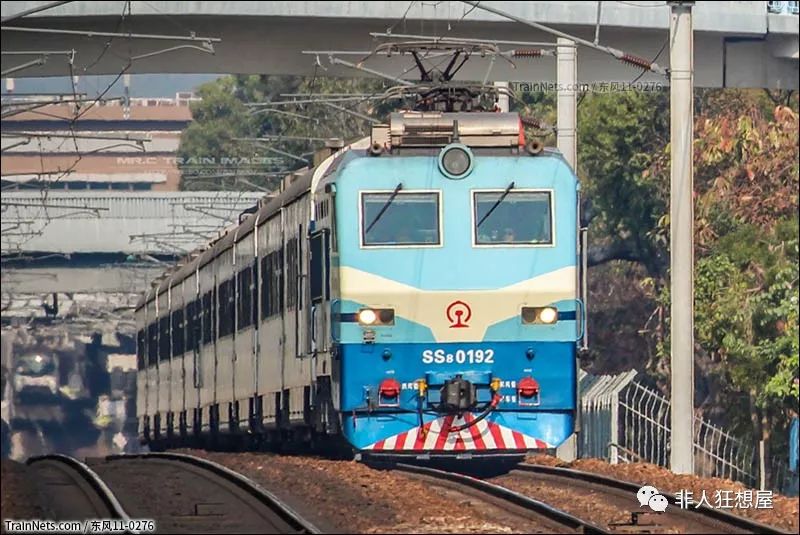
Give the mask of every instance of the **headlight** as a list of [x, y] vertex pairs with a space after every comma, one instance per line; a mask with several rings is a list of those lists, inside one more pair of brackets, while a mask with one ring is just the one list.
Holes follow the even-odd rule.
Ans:
[[377, 319], [377, 315], [374, 310], [368, 309], [362, 309], [358, 314], [358, 319], [359, 323], [367, 325], [372, 325]]
[[522, 322], [525, 324], [553, 324], [557, 322], [558, 318], [558, 310], [553, 307], [522, 307]]
[[442, 151], [439, 159], [440, 163], [440, 167], [443, 173], [450, 178], [455, 179], [459, 179], [464, 177], [471, 171], [473, 163], [473, 156], [467, 147], [459, 144], [455, 144], [445, 147]]
[[357, 313], [356, 317], [359, 323], [363, 325], [374, 325], [379, 326], [394, 325], [395, 314], [394, 309], [390, 309], [362, 309]]
[[547, 308], [543, 308], [540, 312], [539, 317], [540, 321], [547, 324], [555, 323], [557, 319], [557, 310], [548, 306]]

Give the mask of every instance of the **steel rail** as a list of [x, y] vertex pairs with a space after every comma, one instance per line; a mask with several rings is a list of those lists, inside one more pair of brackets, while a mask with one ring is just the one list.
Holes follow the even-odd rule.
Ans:
[[561, 525], [570, 530], [582, 533], [599, 534], [606, 534], [610, 532], [590, 522], [586, 521], [550, 505], [504, 487], [463, 474], [434, 468], [399, 463], [393, 464], [375, 463], [378, 466], [445, 480], [474, 489], [529, 511]]
[[131, 519], [125, 511], [121, 504], [111, 490], [95, 471], [92, 470], [89, 466], [75, 458], [61, 454], [50, 454], [48, 455], [38, 456], [27, 459], [26, 463], [29, 467], [41, 463], [52, 462], [64, 464], [80, 475], [89, 485], [102, 501], [113, 518], [126, 521]]
[[[634, 494], [640, 489], [641, 485], [626, 481], [614, 479], [603, 475], [573, 469], [521, 463], [513, 468], [518, 471], [558, 477], [608, 487]], [[754, 533], [773, 534], [781, 534], [790, 533], [768, 525], [718, 509], [703, 505], [698, 508], [689, 508], [681, 510], [722, 523], [727, 524], [735, 528]], [[675, 495], [660, 491], [672, 504], [676, 503], [677, 499]]]
[[139, 459], [154, 459], [179, 462], [197, 467], [206, 470], [223, 479], [233, 484], [266, 506], [280, 517], [282, 521], [298, 532], [314, 534], [323, 533], [313, 523], [303, 517], [282, 500], [250, 479], [218, 463], [190, 455], [175, 453], [145, 453], [141, 454], [111, 455], [106, 457], [107, 461]]

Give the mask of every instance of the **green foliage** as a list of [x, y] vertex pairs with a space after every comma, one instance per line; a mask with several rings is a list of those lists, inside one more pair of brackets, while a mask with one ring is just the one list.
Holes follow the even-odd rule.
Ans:
[[[799, 166], [797, 96], [738, 91], [698, 91], [694, 158], [696, 239], [695, 314], [698, 403], [716, 409], [724, 424], [753, 431], [758, 439], [782, 429], [790, 412], [798, 407], [798, 190]], [[625, 93], [610, 95], [597, 95], [583, 103], [579, 116], [579, 160], [586, 190], [601, 214], [591, 226], [593, 244], [632, 241], [650, 276], [641, 283], [652, 289], [653, 317], [664, 318], [659, 326], [646, 325], [647, 338], [656, 343], [642, 345], [656, 348], [647, 367], [663, 382], [669, 382], [669, 294], [667, 266], [669, 223], [667, 208], [669, 178], [668, 113], [667, 95]]]
[[[193, 103], [191, 108], [194, 120], [183, 133], [178, 153], [178, 157], [183, 164], [181, 168], [182, 174], [181, 189], [217, 190], [226, 188], [235, 179], [218, 176], [234, 174], [239, 170], [223, 162], [227, 159], [238, 161], [242, 158], [252, 158], [257, 156], [252, 146], [243, 144], [235, 139], [249, 136], [252, 130], [253, 122], [242, 100], [237, 97], [236, 78], [226, 77], [203, 85], [198, 91], [201, 101]], [[258, 166], [254, 171], [267, 171], [266, 166]]]
[[795, 380], [798, 375], [798, 233], [800, 229], [797, 213], [799, 175], [796, 113], [786, 107], [776, 106], [769, 121], [763, 113], [763, 93], [757, 93], [747, 105], [746, 94], [733, 93], [740, 106], [735, 109], [726, 107], [715, 117], [702, 117], [697, 121], [699, 134], [695, 154], [698, 187], [697, 242], [704, 255], [698, 262], [696, 280], [696, 324], [699, 342], [706, 352], [721, 359], [732, 387], [740, 392], [749, 392], [752, 403], [766, 414], [776, 414], [785, 409], [798, 407], [798, 387]]
[[632, 244], [636, 257], [640, 258], [652, 276], [663, 276], [664, 267], [662, 250], [664, 245], [652, 231], [665, 212], [668, 190], [663, 178], [650, 172], [654, 158], [665, 146], [668, 133], [668, 101], [666, 92], [621, 92], [617, 93], [593, 94], [586, 96], [579, 109], [578, 120], [579, 173], [583, 180], [586, 195], [591, 199], [598, 214], [591, 226], [592, 235], [606, 241], [626, 241]]
[[[519, 113], [522, 117], [526, 117], [534, 119], [540, 122], [544, 125], [555, 125], [556, 121], [556, 92], [533, 91], [520, 93], [516, 99], [511, 99], [509, 107], [510, 111]], [[556, 137], [554, 132], [549, 132], [542, 130], [538, 130], [530, 127], [526, 127], [526, 138], [530, 139], [533, 136], [540, 138], [542, 142], [549, 146], [555, 146], [556, 142]]]
[[[755, 403], [762, 408], [797, 401], [798, 390], [794, 380], [798, 372], [798, 238], [798, 220], [781, 222], [781, 228], [769, 233], [761, 233], [752, 226], [746, 225], [716, 244], [712, 253], [698, 261], [696, 273], [696, 329], [698, 342], [715, 360], [723, 361], [733, 387], [742, 392], [755, 391]], [[789, 237], [782, 234], [786, 228], [793, 228], [794, 236]]]
[[[203, 85], [197, 93], [203, 99], [192, 106], [194, 121], [184, 132], [178, 154], [183, 163], [181, 189], [228, 190], [256, 189], [275, 190], [282, 175], [312, 163], [314, 151], [322, 147], [322, 142], [308, 140], [246, 141], [250, 139], [273, 135], [292, 137], [339, 138], [350, 141], [369, 134], [369, 123], [365, 119], [319, 103], [271, 108], [247, 106], [251, 104], [288, 100], [282, 94], [295, 93], [305, 94], [360, 93], [378, 96], [386, 90], [386, 84], [372, 79], [340, 79], [314, 76], [308, 77], [250, 75], [225, 77]], [[396, 107], [392, 102], [377, 103], [374, 99], [364, 98], [357, 101], [334, 103], [358, 113], [373, 116], [380, 120]], [[293, 159], [272, 149], [298, 156]]]

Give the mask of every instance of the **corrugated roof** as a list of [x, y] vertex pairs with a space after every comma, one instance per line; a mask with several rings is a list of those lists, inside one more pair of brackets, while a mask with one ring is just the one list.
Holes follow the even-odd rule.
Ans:
[[42, 192], [9, 192], [2, 195], [2, 253], [17, 252], [73, 253], [185, 254], [217, 236], [218, 232], [237, 222], [240, 212], [255, 205], [265, 194], [256, 192], [140, 192], [130, 193], [97, 191], [93, 192], [50, 192], [44, 198]]

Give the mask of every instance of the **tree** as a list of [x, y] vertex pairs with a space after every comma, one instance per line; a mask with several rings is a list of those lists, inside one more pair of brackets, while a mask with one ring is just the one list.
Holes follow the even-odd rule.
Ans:
[[[750, 428], [753, 437], [766, 442], [768, 452], [774, 435], [785, 431], [792, 411], [796, 411], [798, 402], [798, 294], [799, 260], [798, 235], [800, 228], [797, 212], [800, 169], [798, 149], [798, 117], [795, 111], [780, 105], [770, 115], [765, 115], [758, 99], [734, 94], [739, 105], [731, 108], [729, 100], [718, 112], [700, 116], [696, 122], [697, 140], [695, 148], [697, 262], [695, 280], [695, 324], [699, 348], [697, 362], [702, 373], [698, 381], [706, 384], [705, 395], [700, 400], [707, 416], [717, 416], [740, 429]], [[665, 154], [651, 167], [655, 174], [665, 174], [669, 165]], [[668, 340], [664, 340], [658, 353], [666, 371]], [[664, 286], [661, 297], [662, 304], [668, 302], [668, 290]]]
[[[280, 95], [291, 93], [322, 95], [330, 93], [365, 93], [369, 95], [381, 95], [387, 87], [383, 82], [367, 79], [251, 75], [225, 77], [201, 86], [198, 95], [203, 99], [192, 106], [194, 120], [182, 137], [179, 156], [184, 162], [182, 169], [182, 189], [220, 189], [235, 190], [259, 188], [269, 190], [277, 189], [281, 176], [310, 164], [315, 149], [321, 148], [321, 141], [288, 139], [271, 141], [251, 141], [266, 136], [276, 136], [320, 138], [339, 138], [350, 141], [369, 134], [369, 121], [322, 103], [303, 104], [270, 108], [247, 106], [251, 104], [288, 100]], [[392, 103], [376, 103], [373, 99], [365, 98], [359, 101], [334, 104], [361, 114], [382, 118], [397, 106]]]
[[[237, 95], [237, 86], [235, 77], [225, 77], [201, 86], [198, 91], [201, 101], [193, 103], [191, 107], [194, 120], [183, 133], [178, 154], [182, 174], [181, 189], [195, 189], [206, 190], [229, 189], [235, 182], [235, 177], [238, 166], [230, 164], [257, 156], [252, 147], [235, 141], [236, 138], [247, 137], [252, 130], [253, 122], [243, 102]], [[266, 171], [265, 166], [258, 166], [257, 171]]]
[[668, 263], [663, 238], [653, 232], [666, 210], [668, 187], [661, 178], [650, 171], [654, 159], [667, 143], [668, 129], [668, 100], [665, 92], [629, 92], [592, 94], [586, 97], [579, 108], [578, 118], [579, 154], [579, 173], [585, 185], [585, 196], [591, 199], [595, 214], [590, 227], [594, 245], [590, 252], [591, 265], [595, 265], [616, 259], [642, 262], [651, 277], [662, 277]]
[[[697, 92], [695, 132], [696, 264], [695, 284], [696, 330], [696, 396], [704, 416], [768, 442], [783, 430], [798, 402], [798, 331], [797, 322], [798, 286], [798, 123], [796, 94], [770, 95], [760, 91], [716, 90]], [[646, 276], [630, 281], [633, 271], [618, 266], [603, 270], [603, 279], [593, 284], [625, 290], [633, 285], [647, 289], [654, 310], [640, 332], [639, 352], [648, 347], [654, 348], [646, 365], [666, 392], [669, 382], [668, 197], [669, 176], [668, 95], [659, 93], [619, 93], [587, 96], [579, 108], [579, 174], [597, 213], [590, 225], [592, 265], [621, 260], [645, 265]], [[643, 322], [639, 302], [623, 306], [631, 315], [602, 313], [603, 325], [594, 324], [594, 331], [618, 333], [626, 322]], [[619, 350], [629, 342], [598, 334], [602, 339], [600, 370], [611, 368], [622, 358]], [[604, 305], [596, 300], [595, 309]]]

